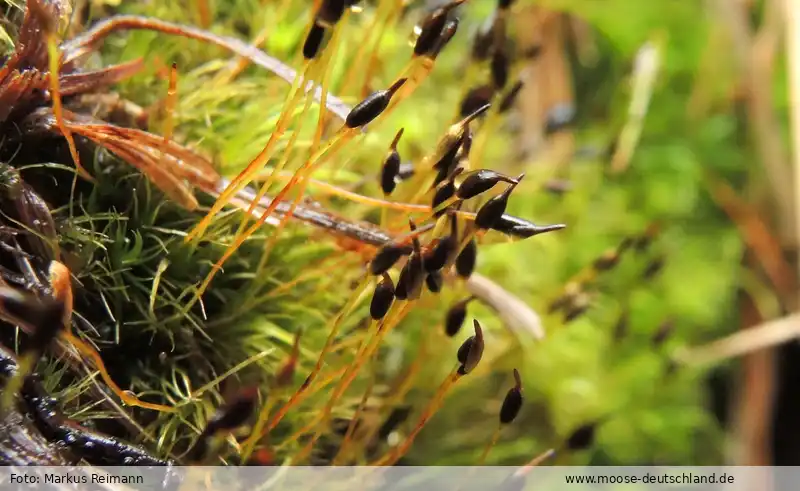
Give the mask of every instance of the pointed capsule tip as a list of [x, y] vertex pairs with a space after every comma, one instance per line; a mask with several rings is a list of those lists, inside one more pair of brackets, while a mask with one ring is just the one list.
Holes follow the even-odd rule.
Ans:
[[401, 78], [396, 81], [387, 89], [390, 95], [391, 96], [405, 84], [408, 79], [406, 78]]
[[517, 369], [515, 367], [513, 370], [513, 374], [515, 381], [515, 388], [520, 391], [522, 390], [522, 384], [521, 377]]
[[481, 340], [483, 339], [482, 327], [477, 319], [473, 319], [473, 323], [475, 332], [476, 339]]
[[396, 150], [396, 148], [404, 132], [404, 127], [401, 127], [395, 136], [391, 143], [390, 148], [392, 150]]
[[491, 103], [486, 103], [486, 104], [477, 109], [470, 114], [463, 118], [461, 124], [464, 125], [469, 123], [482, 115], [488, 111], [492, 107]]

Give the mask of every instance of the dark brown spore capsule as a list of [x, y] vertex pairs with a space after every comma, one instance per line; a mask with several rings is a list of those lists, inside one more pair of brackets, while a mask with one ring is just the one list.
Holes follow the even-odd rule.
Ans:
[[467, 307], [470, 302], [476, 298], [473, 295], [452, 305], [447, 311], [445, 321], [445, 332], [449, 337], [453, 337], [460, 331], [467, 314]]
[[432, 51], [441, 35], [447, 21], [448, 12], [456, 5], [452, 5], [448, 6], [444, 6], [436, 9], [427, 16], [422, 22], [420, 28], [420, 33], [415, 43], [413, 52], [415, 56], [420, 56], [428, 54]]
[[445, 134], [440, 141], [437, 147], [437, 155], [443, 155], [440, 159], [433, 167], [440, 171], [440, 178], [444, 175], [449, 175], [450, 169], [454, 167], [457, 161], [457, 156], [460, 148], [464, 145], [470, 145], [465, 149], [466, 153], [462, 153], [462, 158], [467, 156], [472, 139], [469, 124], [477, 118], [484, 114], [492, 105], [486, 104], [465, 117], [460, 121], [450, 126]]
[[494, 38], [493, 29], [489, 28], [482, 28], [477, 31], [474, 38], [472, 48], [471, 55], [473, 62], [482, 62], [490, 58]]
[[515, 386], [510, 389], [506, 395], [500, 410], [500, 424], [510, 424], [517, 416], [523, 404], [523, 399], [521, 379], [518, 371], [515, 368], [513, 372], [515, 381]]
[[574, 122], [576, 115], [575, 107], [570, 104], [566, 103], [559, 103], [548, 111], [544, 130], [545, 134], [550, 135], [567, 128]]
[[390, 277], [384, 273], [383, 279], [376, 285], [370, 305], [370, 314], [373, 320], [382, 320], [389, 310], [394, 300], [395, 290], [394, 285]]
[[473, 238], [464, 248], [457, 257], [455, 263], [455, 268], [458, 275], [465, 279], [470, 277], [474, 271], [477, 260], [477, 244]]
[[322, 4], [317, 14], [317, 18], [321, 21], [326, 22], [332, 25], [338, 22], [341, 18], [347, 6], [345, 0], [323, 0]]
[[203, 433], [206, 437], [224, 431], [230, 431], [244, 424], [251, 415], [255, 407], [258, 392], [256, 388], [249, 388], [242, 391], [230, 402], [224, 406], [209, 420]]
[[377, 91], [370, 95], [352, 109], [345, 119], [345, 123], [347, 127], [352, 129], [361, 127], [369, 123], [379, 116], [388, 106], [393, 96], [408, 79], [403, 78], [395, 82], [390, 88]]
[[450, 175], [454, 168], [456, 163], [456, 156], [461, 145], [462, 144], [464, 135], [462, 134], [460, 137], [450, 142], [443, 153], [441, 158], [433, 165], [433, 168], [439, 171], [441, 178], [440, 182]]
[[436, 59], [440, 53], [453, 38], [458, 30], [459, 22], [458, 18], [454, 18], [447, 22], [431, 52], [427, 56], [433, 59]]
[[461, 375], [465, 375], [471, 372], [477, 366], [481, 359], [484, 349], [484, 340], [481, 326], [477, 320], [473, 320], [475, 335], [467, 339], [458, 350], [457, 356], [458, 360], [462, 365], [459, 367], [458, 372]]
[[620, 258], [620, 254], [615, 250], [610, 250], [605, 252], [600, 256], [593, 262], [593, 267], [596, 271], [601, 272], [610, 270], [614, 268], [619, 262]]
[[494, 52], [491, 61], [490, 68], [493, 84], [496, 89], [502, 89], [508, 83], [509, 69], [509, 60], [506, 51], [503, 47], [498, 47]]
[[597, 424], [593, 422], [591, 423], [585, 424], [576, 429], [568, 438], [565, 444], [568, 450], [575, 451], [587, 449], [593, 445], [594, 441]]
[[380, 248], [370, 263], [370, 272], [374, 275], [379, 275], [384, 273], [390, 269], [402, 256], [410, 254], [413, 250], [411, 246], [403, 244], [388, 244]]
[[501, 10], [508, 10], [514, 2], [514, 0], [498, 0], [498, 9]]
[[652, 338], [652, 343], [654, 347], [658, 347], [662, 345], [667, 341], [674, 331], [674, 323], [671, 321], [666, 321], [661, 324], [658, 328], [654, 334]]
[[427, 288], [433, 293], [438, 293], [441, 291], [443, 284], [443, 276], [441, 271], [433, 271], [428, 273], [425, 280]]
[[516, 183], [516, 180], [506, 175], [487, 169], [481, 169], [469, 173], [457, 190], [456, 194], [459, 198], [464, 200], [472, 198], [490, 189], [499, 182], [504, 182], [512, 184]]
[[564, 322], [567, 323], [574, 321], [582, 315], [588, 310], [589, 306], [588, 304], [581, 304], [577, 305], [573, 305], [567, 308], [565, 312], [564, 318]]
[[381, 171], [380, 182], [383, 193], [388, 196], [392, 193], [395, 188], [400, 171], [401, 158], [397, 149], [397, 145], [404, 132], [402, 127], [396, 135], [391, 143], [389, 151], [384, 161]]
[[559, 230], [566, 228], [566, 225], [562, 224], [543, 226], [538, 226], [526, 220], [516, 217], [504, 214], [493, 224], [492, 229], [505, 234], [518, 238], [523, 239], [544, 233]]
[[306, 60], [311, 60], [317, 57], [321, 50], [321, 49], [325, 35], [325, 27], [315, 21], [305, 40], [303, 47], [303, 55]]
[[398, 280], [397, 286], [395, 290], [395, 297], [400, 300], [415, 299], [419, 297], [420, 289], [425, 278], [424, 264], [423, 263], [422, 256], [414, 252], [401, 270]]
[[396, 151], [392, 151], [384, 162], [384, 164], [381, 169], [380, 182], [382, 192], [387, 196], [391, 194], [396, 187], [397, 183], [396, 181], [399, 173], [400, 158]]
[[508, 186], [500, 195], [491, 198], [479, 209], [476, 215], [474, 223], [480, 229], [488, 229], [493, 227], [496, 222], [500, 219], [505, 212], [510, 194], [521, 180], [524, 176], [524, 173], [517, 177], [517, 182]]
[[659, 257], [652, 260], [646, 267], [642, 274], [642, 278], [645, 280], [651, 280], [663, 269], [665, 261], [663, 257]]
[[463, 98], [460, 105], [460, 116], [465, 117], [473, 112], [489, 103], [494, 95], [495, 92], [492, 86], [487, 85], [483, 85], [471, 89]]
[[457, 361], [463, 365], [467, 359], [467, 355], [472, 347], [471, 346], [474, 341], [474, 336], [471, 336], [465, 340], [459, 348], [457, 352]]
[[451, 257], [453, 252], [456, 248], [458, 246], [457, 239], [451, 235], [449, 235], [440, 240], [428, 255], [425, 260], [425, 267], [428, 272], [440, 271]]
[[523, 81], [519, 79], [512, 87], [504, 96], [500, 102], [498, 111], [502, 114], [507, 112], [513, 107], [520, 92], [524, 85]]
[[425, 257], [425, 267], [428, 272], [439, 271], [452, 259], [452, 256], [458, 246], [458, 230], [457, 219], [455, 215], [451, 213], [450, 217], [450, 234], [439, 241], [429, 254]]
[[[455, 195], [456, 188], [452, 178], [440, 184], [435, 191], [431, 206], [434, 210], [449, 199]], [[446, 207], [434, 212], [434, 216], [438, 217], [447, 212], [447, 208]]]
[[[412, 237], [413, 251], [400, 273], [395, 291], [395, 297], [400, 300], [413, 299], [418, 299], [425, 277], [425, 271], [424, 262], [418, 237]], [[416, 229], [416, 225], [409, 219], [409, 227], [413, 233]]]
[[401, 406], [394, 409], [392, 411], [378, 431], [378, 437], [381, 439], [385, 439], [403, 423], [408, 419], [412, 412], [412, 406], [405, 405], [407, 406]]

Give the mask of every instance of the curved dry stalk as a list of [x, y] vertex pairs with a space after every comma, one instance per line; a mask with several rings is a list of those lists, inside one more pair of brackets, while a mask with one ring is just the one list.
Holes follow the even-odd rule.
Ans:
[[[292, 85], [298, 75], [295, 70], [277, 59], [268, 55], [256, 47], [235, 38], [214, 34], [198, 28], [140, 16], [122, 15], [108, 18], [97, 23], [84, 33], [61, 45], [65, 64], [73, 62], [94, 50], [98, 44], [113, 32], [128, 30], [150, 30], [197, 40], [218, 46], [239, 56], [273, 73]], [[349, 107], [336, 97], [328, 94], [325, 107], [343, 121], [349, 112]], [[314, 100], [319, 103], [322, 98], [322, 90], [318, 87], [314, 92]], [[312, 90], [313, 84], [310, 80], [306, 86], [306, 92]]]
[[795, 314], [775, 320], [770, 321], [754, 327], [739, 331], [729, 336], [700, 347], [690, 348], [676, 355], [677, 361], [691, 365], [704, 365], [718, 363], [725, 360], [779, 345], [800, 337], [800, 314]]

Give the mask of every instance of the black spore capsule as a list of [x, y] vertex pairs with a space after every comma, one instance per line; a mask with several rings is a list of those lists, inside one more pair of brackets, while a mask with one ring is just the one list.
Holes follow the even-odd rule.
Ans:
[[315, 21], [306, 37], [303, 47], [303, 55], [305, 59], [310, 60], [316, 58], [320, 52], [325, 35], [325, 27]]
[[500, 424], [509, 424], [516, 418], [522, 406], [523, 402], [522, 387], [521, 378], [517, 369], [513, 369], [513, 373], [515, 381], [515, 386], [510, 389], [506, 395], [500, 410]]
[[576, 110], [571, 104], [565, 103], [559, 103], [549, 110], [547, 114], [544, 133], [548, 135], [555, 133], [564, 129], [571, 125], [574, 121], [576, 116]]
[[[416, 236], [412, 238], [413, 248], [413, 252], [404, 266], [401, 271], [395, 291], [395, 297], [400, 300], [413, 299], [418, 299], [422, 285], [425, 279], [425, 273], [424, 260], [421, 251], [419, 240]], [[417, 229], [413, 222], [409, 220], [409, 225], [412, 232]]]
[[414, 407], [411, 406], [406, 405], [394, 408], [378, 431], [379, 438], [383, 439], [387, 438], [390, 434], [396, 430], [399, 425], [406, 421], [411, 414]]
[[433, 271], [428, 273], [425, 280], [427, 288], [433, 293], [439, 293], [442, 288], [444, 280], [441, 271]]
[[384, 273], [390, 269], [402, 256], [410, 254], [413, 250], [411, 246], [403, 244], [388, 244], [380, 248], [370, 263], [370, 272], [374, 275], [379, 275]]
[[498, 9], [503, 10], [508, 10], [514, 2], [514, 0], [498, 0]]
[[[459, 167], [452, 172], [448, 179], [437, 187], [432, 200], [432, 207], [434, 210], [442, 204], [454, 196], [456, 191], [454, 180], [456, 176], [464, 170]], [[434, 216], [438, 217], [447, 212], [447, 207], [446, 207], [434, 212]]]
[[346, 0], [323, 0], [322, 4], [317, 14], [317, 19], [331, 25], [337, 23], [341, 18], [347, 6], [348, 6]]
[[477, 320], [473, 320], [475, 334], [466, 340], [459, 349], [457, 355], [458, 361], [462, 364], [457, 372], [461, 375], [465, 375], [471, 372], [481, 360], [484, 349], [484, 340], [481, 326]]
[[494, 52], [491, 60], [490, 69], [493, 83], [496, 89], [501, 89], [508, 83], [509, 69], [509, 60], [506, 51], [503, 47], [498, 47]]
[[447, 22], [449, 12], [463, 2], [463, 0], [458, 0], [437, 8], [432, 12], [421, 22], [420, 29], [420, 33], [414, 47], [414, 56], [420, 56], [425, 55], [432, 52], [441, 36]]
[[489, 103], [494, 95], [495, 91], [490, 85], [481, 85], [470, 90], [463, 98], [460, 105], [460, 116], [464, 117], [470, 114]]
[[469, 173], [457, 190], [456, 194], [459, 198], [464, 200], [472, 198], [490, 189], [499, 182], [503, 182], [515, 184], [516, 180], [504, 174], [487, 169], [480, 169]]
[[425, 257], [425, 267], [428, 272], [438, 271], [442, 269], [452, 257], [453, 254], [458, 246], [458, 231], [457, 218], [455, 213], [451, 212], [449, 217], [450, 221], [450, 234], [439, 241], [429, 254]]
[[387, 196], [393, 192], [397, 184], [396, 180], [399, 168], [399, 159], [396, 167], [392, 158], [391, 160], [392, 155], [390, 153], [390, 157], [385, 161], [380, 174], [380, 183], [382, 192]]
[[401, 158], [396, 148], [399, 141], [405, 129], [401, 128], [396, 135], [391, 145], [382, 167], [381, 172], [380, 182], [382, 190], [385, 195], [391, 194], [395, 188], [400, 171]]
[[379, 116], [388, 106], [394, 94], [400, 89], [407, 79], [403, 78], [396, 81], [390, 88], [377, 91], [370, 95], [352, 109], [345, 119], [345, 123], [347, 127], [352, 129], [361, 127], [369, 123]]
[[465, 279], [470, 277], [474, 271], [477, 259], [477, 244], [473, 238], [464, 248], [457, 257], [455, 263], [455, 268], [458, 275]]
[[441, 155], [440, 160], [433, 167], [441, 172], [444, 169], [448, 169], [446, 174], [449, 174], [449, 170], [455, 163], [459, 148], [469, 140], [469, 144], [471, 147], [471, 135], [469, 131], [469, 124], [477, 118], [484, 114], [492, 105], [486, 104], [458, 122], [450, 126], [445, 134], [440, 140], [437, 146], [436, 155]]
[[538, 226], [526, 220], [516, 217], [504, 214], [492, 225], [492, 229], [505, 234], [518, 238], [523, 239], [544, 233], [564, 229], [567, 225], [561, 224], [542, 226]]
[[466, 317], [468, 303], [475, 299], [474, 295], [453, 304], [447, 311], [445, 321], [445, 333], [450, 337], [455, 336], [460, 330]]
[[516, 101], [517, 97], [524, 85], [523, 81], [519, 79], [512, 87], [504, 96], [500, 102], [498, 111], [502, 114], [508, 112], [513, 106]]
[[418, 298], [420, 292], [420, 288], [425, 278], [425, 273], [422, 258], [418, 253], [412, 253], [405, 265], [401, 270], [395, 292], [395, 297], [400, 300], [414, 299]]
[[474, 62], [479, 62], [487, 60], [490, 56], [494, 38], [493, 29], [489, 28], [481, 28], [475, 33], [471, 53], [471, 57]]
[[258, 391], [256, 388], [249, 388], [242, 391], [230, 402], [225, 405], [209, 420], [203, 433], [207, 436], [223, 431], [230, 431], [244, 424], [253, 412], [256, 403]]
[[380, 320], [387, 314], [394, 300], [395, 291], [394, 284], [388, 274], [384, 273], [383, 278], [376, 286], [373, 295], [370, 306], [370, 315], [375, 320]]
[[489, 229], [496, 223], [505, 212], [510, 194], [522, 179], [525, 176], [522, 174], [516, 178], [517, 182], [510, 185], [499, 195], [491, 198], [479, 209], [476, 215], [474, 224], [480, 229]]
[[[456, 156], [463, 141], [463, 132], [458, 139], [451, 141], [445, 141], [446, 145], [442, 145], [443, 149], [442, 157], [433, 165], [433, 168], [439, 171], [439, 178], [436, 179], [440, 182], [443, 181], [453, 170], [457, 161]], [[434, 185], [438, 184], [437, 181]]]
[[458, 29], [459, 23], [458, 17], [448, 21], [445, 25], [431, 52], [427, 56], [433, 59], [435, 59], [455, 35]]
[[599, 256], [593, 263], [593, 267], [596, 271], [600, 272], [607, 271], [612, 269], [618, 264], [621, 257], [616, 250], [608, 250]]
[[565, 444], [568, 450], [573, 451], [586, 449], [593, 445], [594, 441], [597, 423], [594, 422], [582, 425], [575, 430], [568, 438]]

